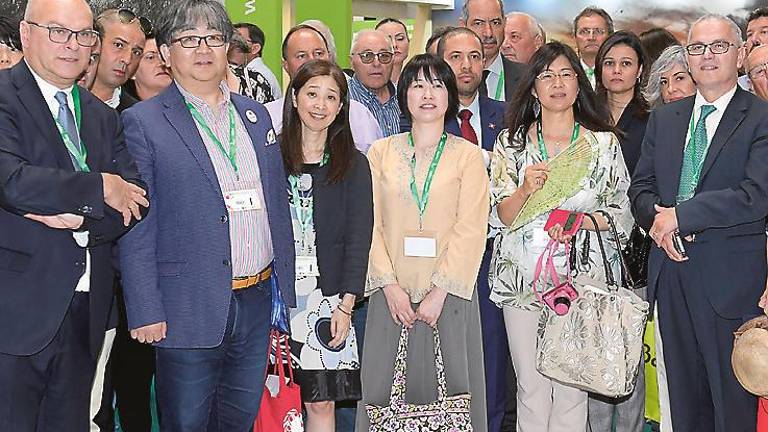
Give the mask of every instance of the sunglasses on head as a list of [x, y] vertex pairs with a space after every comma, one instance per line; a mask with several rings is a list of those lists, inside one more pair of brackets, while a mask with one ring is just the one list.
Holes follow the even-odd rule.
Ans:
[[140, 26], [142, 30], [145, 34], [151, 33], [153, 29], [151, 21], [147, 18], [137, 14], [132, 10], [124, 8], [120, 8], [122, 9], [117, 9], [115, 13], [117, 14], [122, 23], [126, 24], [130, 24], [138, 20]]

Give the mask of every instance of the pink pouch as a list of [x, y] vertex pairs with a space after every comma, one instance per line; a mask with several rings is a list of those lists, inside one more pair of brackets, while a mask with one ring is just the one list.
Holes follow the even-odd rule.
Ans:
[[563, 234], [568, 235], [575, 235], [580, 228], [585, 215], [582, 213], [558, 209], [553, 209], [544, 227], [544, 231], [549, 231], [554, 225], [558, 224], [564, 228]]
[[[571, 272], [567, 271], [567, 280], [561, 283], [554, 266], [553, 257], [559, 247], [559, 243], [554, 240], [550, 240], [547, 246], [538, 259], [535, 271], [533, 286], [534, 292], [539, 300], [552, 310], [559, 316], [567, 314], [573, 301], [578, 297], [578, 293], [573, 286]], [[537, 288], [543, 269], [544, 264], [546, 267], [546, 274], [555, 287], [545, 292], [540, 293]], [[565, 249], [566, 257], [570, 255], [570, 243], [565, 243]], [[543, 263], [546, 255], [546, 264]]]

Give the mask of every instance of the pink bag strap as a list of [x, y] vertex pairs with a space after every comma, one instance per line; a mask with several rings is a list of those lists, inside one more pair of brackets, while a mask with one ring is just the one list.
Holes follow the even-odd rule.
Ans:
[[[559, 286], [561, 283], [556, 271], [554, 263], [554, 256], [559, 248], [559, 244], [560, 243], [551, 238], [543, 252], [539, 257], [535, 268], [534, 279], [532, 285], [533, 290], [538, 300], [543, 303], [543, 299], [542, 295], [544, 290], [538, 290], [537, 286], [540, 280], [543, 270], [544, 265], [546, 268], [545, 278], [548, 273], [550, 282], [551, 281], [554, 286]], [[569, 241], [564, 244], [566, 257], [569, 256], [571, 246]], [[572, 276], [568, 270], [567, 275], [567, 279], [570, 283], [572, 280]]]

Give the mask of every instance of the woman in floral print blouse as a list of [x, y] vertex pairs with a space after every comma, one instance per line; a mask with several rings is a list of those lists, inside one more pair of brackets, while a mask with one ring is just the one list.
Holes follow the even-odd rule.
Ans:
[[[608, 230], [606, 219], [594, 212], [602, 210], [611, 214], [622, 237], [632, 228], [632, 219], [626, 193], [630, 180], [614, 129], [609, 123], [610, 116], [605, 107], [598, 104], [594, 93], [575, 53], [571, 48], [558, 42], [552, 42], [543, 46], [532, 58], [528, 74], [522, 78], [508, 113], [507, 129], [501, 132], [496, 143], [491, 166], [492, 224], [502, 229], [496, 240], [490, 277], [491, 299], [502, 308], [509, 341], [510, 350], [518, 381], [517, 398], [518, 432], [581, 431], [586, 430], [587, 412], [587, 393], [555, 382], [538, 373], [535, 366], [537, 326], [541, 306], [532, 288], [536, 262], [551, 238], [561, 242], [580, 242], [587, 234], [584, 230]], [[544, 187], [548, 177], [547, 160], [582, 140], [586, 140], [591, 150], [591, 162], [574, 195], [562, 197], [554, 208], [595, 214], [598, 224], [596, 228], [587, 218], [574, 239], [563, 234], [562, 227], [556, 226], [546, 233], [543, 228], [549, 216], [551, 208], [515, 230], [511, 227], [527, 199]], [[590, 244], [589, 261], [582, 270], [602, 279], [602, 264], [596, 242]], [[561, 247], [553, 262], [560, 273], [565, 273], [568, 263]], [[610, 263], [617, 264], [617, 252], [609, 246], [607, 251]]]

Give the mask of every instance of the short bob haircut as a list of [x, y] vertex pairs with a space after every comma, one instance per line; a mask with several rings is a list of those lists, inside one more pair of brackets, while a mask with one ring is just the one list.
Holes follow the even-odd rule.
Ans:
[[339, 99], [341, 103], [341, 110], [328, 128], [325, 148], [329, 155], [329, 171], [327, 177], [327, 183], [336, 183], [342, 180], [349, 171], [354, 160], [355, 147], [349, 121], [349, 103], [348, 86], [344, 73], [337, 65], [326, 60], [311, 60], [300, 67], [295, 76], [291, 81], [286, 91], [286, 100], [283, 106], [283, 127], [280, 139], [280, 144], [285, 170], [288, 175], [300, 175], [304, 163], [302, 147], [302, 122], [297, 109], [293, 105], [292, 100], [307, 83], [311, 79], [318, 76], [330, 76], [335, 82], [339, 90]]
[[[607, 90], [602, 81], [603, 62], [609, 51], [615, 46], [624, 45], [632, 49], [635, 53], [638, 59], [638, 65], [641, 69], [639, 81], [635, 82], [633, 93], [633, 102], [637, 105], [636, 115], [642, 115], [647, 113], [648, 109], [647, 103], [642, 94], [642, 89], [647, 81], [650, 65], [643, 50], [639, 37], [633, 33], [628, 31], [621, 30], [614, 33], [605, 40], [599, 49], [596, 56], [594, 72], [595, 72], [596, 83], [595, 90], [600, 101], [607, 104]], [[614, 120], [618, 122], [619, 118]]]
[[[578, 94], [573, 106], [574, 119], [585, 128], [593, 132], [618, 132], [609, 122], [610, 115], [605, 104], [600, 103], [581, 65], [579, 58], [571, 47], [560, 42], [553, 41], [544, 45], [535, 52], [530, 61], [528, 70], [520, 79], [510, 101], [505, 124], [511, 137], [520, 134], [525, 135], [539, 116], [534, 107], [536, 101], [533, 91], [538, 75], [547, 69], [559, 57], [564, 56], [570, 64], [570, 68], [577, 74]], [[525, 146], [525, 139], [520, 144]]]
[[662, 105], [663, 101], [661, 93], [661, 75], [669, 71], [676, 66], [680, 66], [690, 75], [689, 67], [685, 47], [678, 45], [672, 45], [664, 50], [656, 61], [652, 65], [650, 69], [648, 81], [643, 90], [643, 95], [648, 102], [651, 109], [655, 108]]
[[443, 60], [432, 54], [420, 54], [413, 57], [404, 67], [399, 78], [397, 88], [397, 94], [398, 104], [402, 114], [406, 118], [409, 123], [412, 123], [412, 116], [408, 107], [407, 93], [412, 83], [418, 79], [420, 73], [422, 73], [425, 79], [431, 83], [435, 80], [442, 82], [448, 93], [448, 106], [445, 114], [445, 118], [452, 118], [457, 116], [459, 104], [458, 93], [455, 75], [449, 65]]
[[221, 2], [214, 0], [178, 0], [171, 3], [161, 11], [156, 24], [156, 40], [158, 47], [165, 45], [170, 47], [173, 39], [181, 32], [194, 29], [201, 24], [211, 30], [218, 31], [224, 36], [227, 42], [231, 39], [234, 29], [226, 11]]

